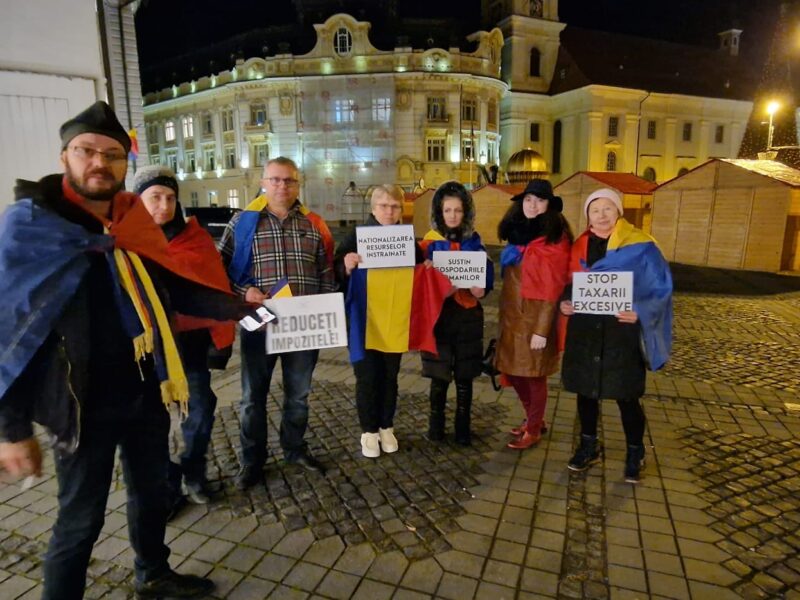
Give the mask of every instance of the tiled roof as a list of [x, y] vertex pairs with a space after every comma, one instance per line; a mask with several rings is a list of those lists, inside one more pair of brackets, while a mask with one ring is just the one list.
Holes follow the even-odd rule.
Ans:
[[612, 172], [601, 172], [579, 171], [560, 183], [556, 189], [562, 185], [571, 178], [582, 174], [590, 177], [600, 182], [625, 194], [652, 194], [655, 188], [659, 186], [655, 183], [642, 178], [630, 173]]
[[734, 57], [720, 50], [567, 26], [561, 33], [561, 44], [549, 94], [557, 94], [592, 84], [597, 84], [656, 92], [751, 101], [758, 82], [758, 68], [741, 57]]

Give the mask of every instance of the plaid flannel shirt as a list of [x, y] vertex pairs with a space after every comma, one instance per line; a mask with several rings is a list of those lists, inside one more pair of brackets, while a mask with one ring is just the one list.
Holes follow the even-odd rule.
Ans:
[[[300, 203], [296, 201], [283, 221], [267, 210], [261, 212], [252, 244], [252, 274], [256, 286], [265, 292], [283, 278], [287, 278], [293, 295], [310, 295], [337, 291], [332, 265], [326, 254], [321, 234], [299, 210]], [[234, 252], [234, 229], [242, 213], [236, 213], [227, 225], [218, 246], [227, 269]], [[247, 288], [231, 282], [232, 288], [244, 298]]]

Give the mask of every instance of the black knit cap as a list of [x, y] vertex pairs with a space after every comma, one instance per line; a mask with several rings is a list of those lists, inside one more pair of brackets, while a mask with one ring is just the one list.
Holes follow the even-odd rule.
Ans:
[[527, 185], [525, 189], [522, 193], [512, 197], [510, 201], [521, 201], [526, 195], [531, 194], [543, 199], [548, 200], [548, 210], [559, 212], [563, 211], [563, 201], [559, 196], [555, 196], [550, 181], [543, 179], [533, 179]]
[[65, 122], [60, 129], [60, 135], [62, 143], [62, 148], [66, 148], [69, 142], [78, 135], [85, 133], [93, 133], [109, 137], [119, 142], [123, 147], [126, 153], [130, 151], [131, 141], [126, 131], [121, 125], [114, 112], [106, 102], [98, 101], [73, 118]]

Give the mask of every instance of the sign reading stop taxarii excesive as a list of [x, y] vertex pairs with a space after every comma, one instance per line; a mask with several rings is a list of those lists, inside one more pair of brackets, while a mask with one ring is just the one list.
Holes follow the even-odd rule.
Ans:
[[574, 272], [573, 277], [572, 300], [573, 307], [576, 313], [615, 315], [620, 312], [633, 310], [633, 272]]

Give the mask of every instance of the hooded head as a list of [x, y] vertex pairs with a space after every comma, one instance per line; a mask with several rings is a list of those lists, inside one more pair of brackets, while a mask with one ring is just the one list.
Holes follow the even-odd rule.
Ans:
[[[441, 185], [434, 194], [431, 205], [431, 228], [440, 233], [446, 238], [458, 241], [470, 237], [474, 231], [475, 211], [474, 203], [471, 195], [461, 183], [454, 181], [449, 181]], [[448, 198], [456, 198], [461, 200], [464, 215], [460, 226], [452, 229], [447, 226], [443, 215], [444, 200]]]

